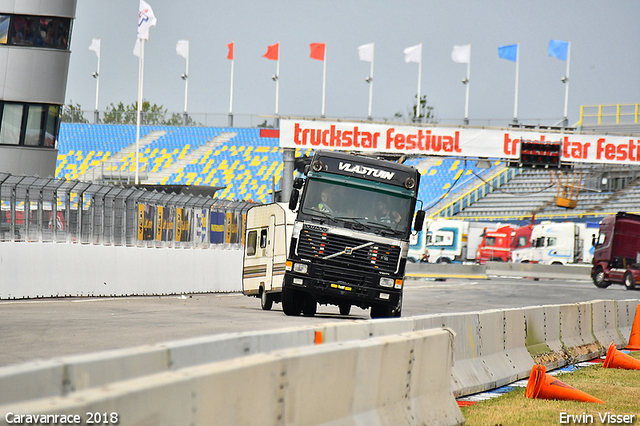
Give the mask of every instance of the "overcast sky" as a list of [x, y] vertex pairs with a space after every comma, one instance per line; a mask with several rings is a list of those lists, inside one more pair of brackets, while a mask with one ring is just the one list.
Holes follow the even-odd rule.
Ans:
[[[640, 0], [443, 1], [421, 0], [388, 1], [364, 0], [321, 1], [297, 0], [222, 1], [198, 0], [148, 0], [158, 21], [145, 47], [144, 98], [173, 112], [183, 112], [185, 59], [175, 54], [177, 40], [190, 39], [189, 112], [219, 114], [221, 119], [228, 114], [231, 61], [227, 60], [227, 44], [235, 40], [234, 115], [275, 113], [275, 84], [271, 79], [277, 63], [262, 57], [270, 44], [280, 42], [280, 88], [279, 111], [281, 115], [319, 117], [322, 111], [322, 62], [310, 59], [310, 43], [327, 41], [326, 117], [367, 118], [370, 87], [365, 81], [371, 65], [358, 59], [358, 46], [375, 41], [373, 119], [392, 118], [398, 111], [406, 116], [417, 92], [418, 64], [404, 62], [403, 49], [423, 42], [422, 91], [440, 123], [461, 122], [464, 117], [466, 65], [451, 61], [452, 46], [471, 43], [471, 78], [469, 112], [471, 124], [485, 125], [487, 120], [512, 120], [514, 111], [515, 63], [498, 57], [498, 46], [520, 43], [520, 65], [518, 115], [521, 122], [557, 122], [563, 118], [565, 87], [562, 82], [567, 62], [548, 56], [547, 48], [550, 39], [571, 41], [569, 106], [568, 113], [570, 125], [578, 121], [580, 105], [631, 103], [640, 102]], [[83, 110], [94, 110], [96, 54], [88, 49], [93, 37], [102, 39], [99, 109], [103, 110], [111, 103], [131, 104], [137, 100], [139, 59], [132, 54], [137, 32], [138, 0], [78, 0], [73, 32], [66, 103], [80, 104]]]

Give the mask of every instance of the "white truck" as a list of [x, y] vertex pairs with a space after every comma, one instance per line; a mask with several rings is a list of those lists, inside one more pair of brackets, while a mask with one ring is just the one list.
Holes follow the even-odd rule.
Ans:
[[445, 263], [474, 261], [477, 249], [482, 240], [482, 236], [485, 230], [496, 230], [499, 224], [488, 222], [472, 222], [448, 219], [444, 220], [436, 220], [427, 220], [423, 231], [412, 235], [411, 244], [409, 250], [408, 259], [415, 262]]
[[591, 263], [593, 256], [593, 244], [598, 233], [598, 228], [593, 224], [589, 223], [557, 222], [545, 221], [539, 224], [534, 225], [531, 234], [532, 247], [514, 250], [512, 254], [514, 258], [518, 258], [522, 263], [557, 264]]
[[274, 302], [280, 303], [288, 247], [291, 240], [292, 230], [296, 215], [288, 207], [287, 203], [275, 203], [255, 206], [248, 210], [247, 215], [245, 247], [243, 261], [243, 273], [242, 278], [243, 294], [261, 298], [261, 306], [263, 310], [270, 310]]

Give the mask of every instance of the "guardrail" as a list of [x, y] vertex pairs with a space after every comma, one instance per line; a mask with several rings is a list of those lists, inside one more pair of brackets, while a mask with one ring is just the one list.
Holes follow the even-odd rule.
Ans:
[[[344, 322], [273, 331], [210, 336], [178, 342], [35, 362], [0, 368], [0, 425], [6, 424], [6, 413], [56, 414], [117, 413], [121, 425], [151, 423], [160, 425], [209, 424], [236, 424], [256, 418], [271, 424], [315, 424], [350, 419], [377, 424], [422, 423], [459, 424], [463, 422], [453, 398], [498, 387], [526, 377], [535, 363], [553, 368], [604, 355], [611, 341], [620, 347], [626, 346], [639, 300], [610, 301], [598, 300], [590, 302], [444, 315], [429, 315], [409, 318]], [[451, 351], [452, 332], [455, 336], [455, 350]]]
[[508, 276], [528, 278], [563, 279], [590, 279], [591, 265], [548, 265], [523, 263], [488, 262], [484, 265], [474, 264], [448, 264], [444, 263], [436, 264], [428, 263], [408, 264], [406, 276], [410, 278], [433, 278], [438, 279], [455, 278], [488, 279], [492, 276]]

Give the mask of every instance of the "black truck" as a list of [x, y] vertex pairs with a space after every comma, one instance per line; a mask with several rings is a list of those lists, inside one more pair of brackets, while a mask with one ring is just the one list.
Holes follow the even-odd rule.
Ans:
[[[312, 158], [302, 177], [296, 178], [288, 207], [297, 213], [288, 252], [281, 298], [283, 310], [287, 316], [315, 315], [318, 304], [338, 305], [341, 315], [348, 315], [352, 306], [369, 309], [372, 318], [401, 316], [405, 268], [417, 199], [420, 174], [415, 168], [393, 162], [365, 156], [329, 151], [317, 151]], [[421, 210], [416, 213], [415, 230], [419, 231], [424, 221], [425, 212]]]

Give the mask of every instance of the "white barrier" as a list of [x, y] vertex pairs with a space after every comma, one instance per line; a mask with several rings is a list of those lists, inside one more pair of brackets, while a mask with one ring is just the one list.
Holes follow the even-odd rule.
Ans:
[[603, 356], [609, 345], [605, 342], [615, 343], [617, 347], [625, 347], [628, 341], [628, 336], [624, 337], [617, 327], [617, 306], [615, 301], [607, 300], [591, 301], [592, 323], [593, 333], [598, 342], [603, 346]]
[[[73, 296], [110, 296], [153, 295], [241, 291], [242, 250], [214, 248], [208, 249], [191, 249], [149, 248], [53, 243], [25, 243], [3, 242], [0, 246], [0, 299], [10, 299]], [[33, 259], [37, 259], [37, 267], [34, 267]]]
[[533, 307], [524, 309], [526, 321], [526, 345], [527, 349], [533, 358], [536, 364], [542, 364], [552, 369], [567, 365], [567, 357], [564, 346], [560, 339], [560, 307], [557, 305]]
[[76, 392], [68, 397], [56, 397], [0, 407], [0, 425], [6, 424], [6, 413], [27, 414], [52, 414], [81, 415], [86, 422], [86, 413], [117, 413], [119, 425], [151, 424], [159, 426], [265, 424], [295, 425], [306, 424], [376, 425], [422, 424], [453, 425], [465, 424], [450, 388], [450, 380], [453, 344], [452, 336], [447, 330], [435, 329], [358, 341], [303, 347], [228, 360], [111, 384], [107, 387]]

